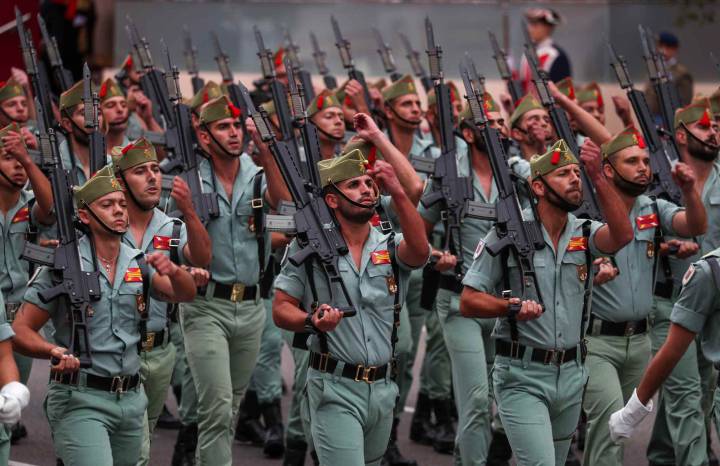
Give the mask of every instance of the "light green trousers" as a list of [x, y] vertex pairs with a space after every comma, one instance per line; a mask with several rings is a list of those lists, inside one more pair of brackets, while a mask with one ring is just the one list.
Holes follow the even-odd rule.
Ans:
[[[387, 447], [393, 420], [393, 409], [399, 392], [396, 384], [388, 378], [369, 384], [309, 369], [307, 385], [308, 412], [310, 417], [311, 433], [316, 452], [322, 466], [352, 466], [379, 465]], [[339, 363], [336, 373], [341, 371], [343, 365]]]
[[413, 366], [419, 333], [415, 334], [411, 319], [415, 319], [417, 325], [418, 311], [426, 312], [420, 306], [420, 295], [422, 287], [422, 269], [411, 272], [406, 298], [400, 316], [400, 326], [398, 330], [398, 340], [395, 351], [398, 375], [397, 380], [400, 396], [395, 411], [395, 416], [399, 416], [403, 412], [406, 400], [413, 381]]
[[586, 364], [589, 378], [583, 403], [583, 409], [587, 418], [587, 430], [584, 454], [584, 464], [591, 464], [595, 466], [621, 466], [623, 462], [623, 448], [612, 441], [609, 434], [608, 422], [612, 413], [623, 408], [641, 379], [650, 357], [650, 337], [646, 333], [627, 337], [609, 336], [587, 336], [588, 353]]
[[260, 350], [255, 367], [252, 374], [249, 389], [256, 392], [259, 404], [265, 404], [281, 398], [282, 392], [281, 358], [282, 342], [283, 341], [281, 331], [274, 323], [272, 317], [272, 299], [264, 299], [263, 303], [266, 315], [265, 325], [262, 332]]
[[151, 437], [163, 408], [172, 376], [176, 355], [176, 351], [173, 343], [169, 342], [163, 346], [154, 348], [151, 352], [144, 351], [140, 353], [141, 368], [140, 372], [145, 392], [148, 399], [147, 415], [144, 420], [144, 433], [139, 465], [149, 465]]
[[66, 465], [79, 466], [135, 466], [138, 462], [143, 436], [143, 421], [147, 405], [147, 398], [141, 386], [120, 395], [79, 386], [73, 386], [50, 383], [44, 404], [44, 408], [51, 430], [56, 454]]
[[[207, 466], [231, 465], [234, 422], [240, 402], [249, 383], [259, 350], [262, 331], [265, 321], [265, 310], [261, 300], [236, 302], [226, 300], [197, 297], [193, 303], [184, 305], [181, 311], [181, 323], [185, 339], [186, 356], [198, 395], [198, 424], [199, 432], [196, 456], [198, 465]], [[213, 292], [211, 283], [208, 288], [208, 294]]]
[[[181, 401], [178, 407], [178, 414], [182, 424], [186, 426], [192, 424], [197, 423], [197, 393], [190, 369], [187, 363], [187, 358], [185, 348], [184, 336], [180, 322], [171, 324], [171, 340], [176, 349], [176, 356], [172, 379], [173, 386], [179, 384], [181, 387]], [[180, 304], [180, 310], [184, 306]]]
[[493, 387], [498, 408], [503, 425], [518, 465], [549, 466], [561, 466], [565, 464], [573, 435], [576, 429], [581, 409], [583, 387], [587, 379], [587, 374], [579, 359], [567, 362], [559, 367], [553, 364], [546, 365], [528, 360], [530, 351], [526, 351], [524, 359], [512, 359], [500, 356], [496, 356], [492, 371]]
[[292, 347], [294, 332], [282, 331], [283, 337], [290, 348], [294, 363], [294, 374], [291, 403], [289, 409], [286, 430], [286, 441], [303, 441], [311, 445], [311, 439], [307, 438], [305, 432], [304, 421], [301, 408], [303, 401], [306, 397], [305, 392], [306, 381], [309, 357], [309, 351], [299, 349]]
[[[708, 460], [706, 450], [706, 429], [703, 410], [701, 404], [702, 397], [701, 384], [697, 355], [699, 348], [699, 340], [690, 345], [660, 389], [656, 409], [656, 416], [650, 440], [647, 449], [647, 457], [652, 465], [678, 465], [697, 466], [706, 464]], [[650, 333], [653, 353], [657, 352], [664, 342], [668, 333], [673, 302], [666, 299], [655, 297], [653, 311], [650, 316], [652, 326]]]
[[9, 462], [11, 444], [10, 441], [10, 434], [9, 427], [4, 425], [0, 425], [0, 465], [7, 465]]

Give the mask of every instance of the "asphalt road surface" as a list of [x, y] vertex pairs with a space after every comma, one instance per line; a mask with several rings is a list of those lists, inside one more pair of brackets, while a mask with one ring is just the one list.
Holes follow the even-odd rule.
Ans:
[[[11, 448], [11, 465], [19, 466], [24, 464], [42, 466], [55, 466], [55, 459], [48, 425], [41, 407], [48, 376], [48, 362], [37, 360], [34, 364], [29, 384], [31, 392], [31, 405], [23, 411], [23, 422], [27, 427], [29, 435]], [[408, 439], [408, 430], [417, 391], [417, 383], [415, 383], [408, 399], [408, 406], [400, 424], [399, 443], [401, 451], [409, 457], [415, 458], [420, 466], [449, 466], [453, 463], [451, 456], [436, 454], [431, 447], [415, 444]], [[165, 466], [170, 464], [174, 444], [177, 431], [171, 430], [157, 429], [154, 434], [151, 453], [151, 465]], [[625, 448], [625, 465], [640, 466], [648, 465], [645, 452], [653, 421], [648, 419], [643, 422], [640, 431]], [[261, 449], [235, 443], [233, 454], [233, 464], [240, 466], [281, 465], [281, 460], [270, 460], [264, 457]], [[283, 353], [283, 377], [288, 387], [292, 386], [292, 358], [285, 347]], [[290, 391], [283, 398], [283, 410], [286, 414], [290, 401]], [[170, 393], [168, 404], [175, 413], [174, 398]], [[424, 352], [423, 344], [417, 357], [421, 358]], [[715, 452], [719, 451], [717, 442], [714, 441]], [[414, 365], [417, 373], [421, 364]], [[306, 465], [310, 466], [312, 462], [308, 459]]]

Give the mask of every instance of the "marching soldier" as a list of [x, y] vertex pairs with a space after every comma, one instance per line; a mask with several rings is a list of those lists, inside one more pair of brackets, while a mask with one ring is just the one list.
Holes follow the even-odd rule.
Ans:
[[[592, 299], [592, 312], [588, 324], [586, 365], [589, 376], [583, 401], [583, 409], [587, 417], [587, 436], [584, 451], [584, 464], [601, 465], [621, 465], [623, 461], [622, 449], [610, 441], [606, 428], [610, 416], [631, 394], [630, 390], [637, 384], [650, 356], [650, 344], [647, 317], [651, 310], [655, 273], [661, 240], [666, 234], [688, 238], [704, 233], [706, 226], [705, 210], [695, 186], [695, 175], [687, 165], [679, 163], [673, 168], [673, 178], [682, 191], [685, 210], [667, 201], [642, 195], [651, 179], [650, 159], [642, 138], [634, 128], [630, 127], [602, 146], [604, 162], [603, 169], [605, 176], [614, 184], [630, 217], [634, 230], [634, 240], [615, 254], [619, 275], [616, 279], [595, 288]], [[685, 245], [676, 240], [679, 258], [695, 254], [697, 246], [692, 243]]]
[[529, 160], [535, 154], [544, 153], [548, 143], [553, 137], [554, 131], [547, 111], [532, 94], [528, 94], [518, 101], [515, 108], [509, 119], [510, 135], [518, 144], [522, 158]]
[[[199, 267], [206, 267], [210, 262], [210, 238], [194, 210], [187, 184], [179, 178], [174, 178], [172, 196], [183, 215], [184, 222], [170, 217], [157, 208], [160, 199], [161, 175], [155, 150], [147, 140], [141, 139], [112, 150], [113, 166], [126, 196], [129, 219], [129, 228], [123, 236], [123, 242], [128, 246], [150, 254], [157, 252], [167, 255], [175, 264], [185, 263]], [[170, 342], [169, 327], [169, 316], [174, 310], [172, 305], [151, 297], [149, 301], [149, 318], [141, 334], [141, 368], [140, 373], [144, 389], [148, 399], [147, 422], [139, 464], [149, 464], [150, 438], [161, 413], [175, 362], [175, 346]], [[190, 273], [201, 274], [193, 268]]]
[[[594, 256], [615, 253], [632, 239], [632, 229], [617, 193], [600, 171], [600, 148], [588, 141], [583, 147], [581, 154], [585, 168], [595, 187], [607, 224], [577, 219], [570, 212], [578, 206], [582, 193], [578, 162], [561, 139], [546, 152], [531, 159], [532, 190], [537, 199], [537, 218], [541, 225], [546, 247], [535, 252], [533, 260], [538, 284], [538, 296], [506, 299], [495, 297], [496, 290], [521, 291], [518, 262], [514, 255], [493, 257], [484, 248], [498, 240], [493, 230], [475, 248], [473, 264], [465, 275], [459, 309], [464, 317], [498, 318], [493, 333], [496, 354], [492, 383], [501, 419], [514, 453], [520, 464], [561, 465], [565, 463], [573, 434], [580, 414], [582, 390], [588, 376], [584, 368], [583, 325], [589, 303], [585, 297], [592, 287], [592, 281], [606, 280], [613, 275], [604, 268], [596, 275], [592, 269]], [[508, 314], [510, 303], [520, 304], [520, 312]]]
[[208, 149], [209, 158], [200, 162], [199, 169], [205, 191], [217, 193], [221, 214], [206, 225], [212, 241], [212, 260], [209, 268], [212, 278], [203, 294], [181, 308], [181, 323], [184, 335], [186, 356], [198, 394], [198, 438], [197, 457], [200, 465], [231, 465], [233, 421], [243, 394], [249, 382], [258, 352], [265, 315], [259, 295], [260, 264], [266, 264], [270, 241], [267, 233], [258, 238], [255, 234], [256, 210], [275, 206], [279, 200], [289, 198], [279, 171], [268, 150], [261, 150], [259, 160], [264, 170], [262, 174], [249, 156], [242, 153], [242, 128], [239, 109], [233, 106], [226, 97], [222, 96], [207, 103], [201, 113], [199, 139]]
[[[391, 196], [402, 231], [420, 231], [422, 222], [413, 205], [389, 165], [381, 160], [369, 169], [359, 150], [353, 150], [337, 158], [319, 162], [318, 166], [327, 204], [334, 213], [351, 252], [340, 258], [339, 270], [359, 314], [346, 320], [340, 310], [325, 302], [330, 296], [321, 274], [315, 266], [311, 269], [314, 285], [309, 285], [306, 269], [286, 263], [275, 283], [276, 293], [273, 309], [273, 318], [280, 327], [296, 332], [310, 331], [315, 334], [310, 339], [310, 361], [306, 386], [312, 439], [321, 464], [379, 465], [388, 445], [398, 389], [391, 378], [396, 328], [411, 269], [421, 267], [427, 259], [429, 250], [426, 238], [422, 235], [383, 234], [369, 224], [379, 198], [376, 184]], [[312, 315], [299, 308], [310, 309], [315, 292], [321, 303]]]
[[339, 147], [344, 142], [345, 136], [345, 126], [343, 118], [342, 106], [336, 95], [332, 92], [327, 90], [323, 90], [313, 100], [307, 108], [307, 114], [310, 119], [315, 125], [318, 131], [318, 137], [320, 144], [320, 151], [323, 159], [328, 159], [333, 157], [338, 153]]
[[[98, 96], [100, 101], [100, 108], [106, 130], [105, 134], [106, 146], [110, 148], [127, 145], [129, 142], [128, 136], [129, 124], [131, 112], [128, 104], [128, 100], [116, 82], [112, 79], [108, 78], [101, 85], [98, 92]], [[151, 131], [162, 131], [162, 128], [155, 120], [152, 113], [152, 103], [148, 100], [148, 105], [135, 105], [135, 111], [131, 113], [136, 115], [143, 123], [146, 128]]]
[[[40, 292], [53, 286], [49, 268], [40, 268], [29, 284], [22, 306], [12, 326], [16, 334], [14, 344], [19, 351], [34, 358], [59, 360], [51, 369], [50, 383], [45, 403], [45, 410], [51, 428], [57, 456], [67, 465], [133, 465], [137, 463], [143, 436], [143, 419], [148, 399], [140, 388], [140, 361], [139, 354], [141, 313], [145, 305], [144, 282], [149, 292], [167, 301], [189, 301], [195, 296], [195, 285], [191, 275], [173, 263], [162, 253], [154, 253], [143, 257], [143, 253], [122, 243], [120, 238], [127, 230], [128, 220], [125, 196], [110, 167], [105, 167], [81, 187], [75, 188], [75, 201], [78, 208], [77, 216], [89, 233], [80, 239], [79, 248], [84, 270], [100, 269], [100, 299], [92, 303], [92, 314], [89, 318], [89, 344], [92, 349], [93, 366], [80, 369], [78, 358], [67, 352], [72, 327], [64, 308], [57, 299], [45, 304], [39, 297]], [[45, 340], [38, 331], [51, 318], [56, 330], [53, 343]]]

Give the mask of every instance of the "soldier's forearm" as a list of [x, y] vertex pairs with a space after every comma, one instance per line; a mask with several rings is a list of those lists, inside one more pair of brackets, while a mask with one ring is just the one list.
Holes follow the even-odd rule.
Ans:
[[7, 340], [0, 342], [0, 388], [10, 382], [19, 381], [19, 373], [14, 359], [11, 340]]
[[608, 235], [596, 235], [596, 241], [600, 238], [600, 248], [604, 253], [613, 254], [633, 239], [634, 233], [628, 217], [629, 214], [617, 192], [603, 176], [599, 180], [592, 180], [596, 188], [597, 198], [608, 228]]
[[423, 184], [409, 161], [390, 141], [382, 132], [378, 137], [372, 141], [379, 151], [383, 154], [383, 158], [392, 166], [398, 179], [412, 203], [416, 206], [422, 194]]
[[707, 229], [707, 216], [705, 207], [699, 195], [694, 188], [691, 193], [683, 194], [683, 200], [686, 208], [684, 217], [685, 221], [685, 229], [675, 229], [683, 236], [688, 237], [699, 236], [705, 233]]
[[210, 236], [206, 229], [202, 224], [194, 211], [191, 217], [185, 216], [188, 239], [187, 246], [187, 259], [194, 266], [202, 268], [207, 268], [211, 262], [212, 252], [212, 244]]
[[430, 249], [427, 236], [421, 233], [425, 230], [425, 223], [413, 204], [403, 191], [402, 195], [393, 196], [393, 201], [394, 209], [399, 218], [401, 231], [409, 233], [402, 236], [406, 247], [401, 247], [398, 252], [402, 261], [406, 264], [413, 267], [423, 265], [427, 260]]
[[486, 293], [478, 291], [465, 285], [461, 295], [460, 306], [460, 312], [464, 317], [477, 318], [493, 318], [505, 316], [508, 310], [508, 301]]
[[694, 339], [695, 335], [694, 333], [676, 324], [671, 324], [668, 336], [658, 352], [653, 358], [645, 372], [641, 381], [637, 388], [637, 395], [639, 399], [643, 404], [647, 404], [652, 397], [669, 375]]
[[604, 125], [575, 102], [567, 97], [563, 95], [558, 97], [557, 101], [560, 106], [571, 115], [578, 125], [579, 128], [594, 142], [599, 146], [606, 142], [612, 138], [611, 134]]

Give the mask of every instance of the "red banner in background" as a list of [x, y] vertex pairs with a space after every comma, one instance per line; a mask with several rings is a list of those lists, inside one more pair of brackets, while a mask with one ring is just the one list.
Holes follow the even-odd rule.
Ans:
[[17, 6], [26, 18], [25, 25], [32, 33], [34, 43], [38, 48], [40, 33], [36, 18], [40, 8], [40, 2], [37, 0], [6, 0], [0, 2], [0, 56], [4, 58], [0, 62], [0, 80], [6, 80], [9, 76], [11, 67], [24, 68], [18, 35], [15, 25], [15, 6]]

